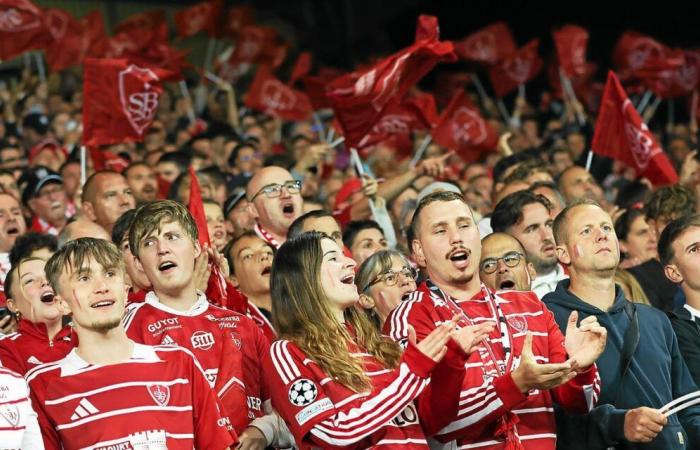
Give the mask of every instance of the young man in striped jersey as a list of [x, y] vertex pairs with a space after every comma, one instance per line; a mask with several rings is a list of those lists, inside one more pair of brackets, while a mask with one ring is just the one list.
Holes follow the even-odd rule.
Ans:
[[82, 238], [68, 243], [49, 260], [46, 267], [47, 275], [57, 294], [57, 300], [65, 314], [71, 314], [80, 345], [62, 360], [36, 367], [26, 375], [47, 449], [75, 448], [104, 449], [190, 449], [194, 448], [227, 449], [237, 442], [235, 434], [200, 366], [191, 352], [180, 347], [147, 346], [131, 342], [121, 325], [127, 291], [124, 281], [124, 266], [120, 251], [108, 241], [90, 238]]
[[385, 333], [400, 341], [407, 339], [410, 327], [414, 328], [419, 340], [456, 314], [461, 315], [460, 327], [490, 320], [497, 325], [490, 335], [469, 358], [462, 386], [460, 407], [450, 424], [436, 434], [436, 439], [442, 442], [456, 441], [459, 448], [546, 450], [555, 449], [556, 429], [553, 411], [554, 402], [574, 411], [585, 412], [595, 403], [599, 390], [599, 381], [594, 362], [603, 350], [606, 337], [605, 331], [593, 318], [577, 324], [577, 316], [573, 313], [569, 319], [566, 342], [552, 315], [533, 293], [517, 291], [495, 293], [483, 285], [479, 277], [479, 264], [481, 249], [478, 230], [469, 206], [461, 195], [450, 192], [438, 192], [425, 197], [418, 205], [411, 225], [412, 247], [418, 261], [424, 261], [427, 278], [411, 296], [396, 308], [385, 322]]

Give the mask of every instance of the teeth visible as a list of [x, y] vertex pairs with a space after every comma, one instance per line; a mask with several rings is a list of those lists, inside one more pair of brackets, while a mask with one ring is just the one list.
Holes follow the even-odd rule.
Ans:
[[99, 302], [91, 306], [94, 308], [113, 305], [112, 304], [115, 302], [111, 301], [102, 301], [104, 302]]

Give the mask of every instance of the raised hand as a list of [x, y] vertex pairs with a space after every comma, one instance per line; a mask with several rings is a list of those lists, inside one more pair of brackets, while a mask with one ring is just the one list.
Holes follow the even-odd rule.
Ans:
[[422, 353], [437, 362], [441, 361], [447, 351], [447, 342], [450, 338], [450, 334], [454, 329], [455, 323], [451, 321], [440, 325], [436, 328], [422, 340], [418, 344], [416, 341], [415, 329], [409, 325], [408, 332], [408, 338], [409, 342], [415, 345], [418, 349]]
[[437, 157], [430, 158], [420, 161], [416, 167], [419, 176], [429, 176], [435, 178], [442, 177], [445, 171], [448, 159], [453, 156], [454, 152], [449, 152], [445, 154]]
[[451, 334], [452, 339], [459, 345], [465, 353], [471, 353], [475, 351], [480, 343], [488, 337], [489, 333], [491, 333], [495, 327], [494, 322], [483, 322], [479, 324], [463, 327], [457, 330], [454, 330]]
[[577, 326], [578, 316], [578, 311], [573, 311], [570, 315], [568, 320], [565, 339], [565, 348], [570, 358], [574, 359], [578, 367], [584, 370], [591, 366], [602, 353], [605, 348], [607, 336], [607, 332], [606, 328], [600, 325], [595, 316], [590, 316], [584, 319]]
[[544, 390], [553, 388], [569, 381], [575, 377], [576, 373], [573, 367], [573, 360], [569, 360], [563, 363], [549, 364], [538, 364], [532, 351], [532, 334], [528, 332], [525, 338], [518, 368], [514, 370], [511, 374], [513, 381], [522, 393], [526, 393], [533, 389], [539, 389]]

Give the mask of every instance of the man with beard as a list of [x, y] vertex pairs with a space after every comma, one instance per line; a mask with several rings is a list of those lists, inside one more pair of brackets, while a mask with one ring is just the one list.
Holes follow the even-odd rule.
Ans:
[[31, 226], [31, 231], [57, 236], [66, 224], [68, 220], [67, 213], [67, 197], [63, 187], [63, 180], [57, 173], [46, 167], [40, 166], [34, 168], [24, 177], [26, 181], [22, 195], [22, 202], [26, 205], [33, 215]]
[[553, 291], [560, 280], [568, 278], [562, 267], [557, 260], [554, 238], [552, 231], [553, 220], [550, 214], [551, 205], [544, 196], [526, 190], [514, 193], [502, 199], [497, 205], [491, 217], [491, 222], [494, 232], [505, 232], [516, 238], [524, 247], [528, 261], [533, 264], [537, 275], [533, 281], [531, 288], [540, 299], [548, 293]]
[[[572, 313], [568, 321], [566, 341], [558, 329], [551, 313], [533, 293], [512, 291], [495, 293], [482, 284], [478, 269], [481, 251], [479, 233], [470, 208], [462, 196], [452, 192], [436, 192], [422, 199], [415, 212], [411, 226], [412, 248], [417, 259], [425, 262], [426, 281], [391, 313], [384, 325], [385, 334], [400, 342], [414, 333], [419, 341], [439, 325], [459, 314], [459, 326], [491, 323], [496, 325], [476, 351], [470, 355], [462, 385], [459, 407], [448, 426], [438, 432], [435, 438], [444, 444], [455, 440], [458, 447], [497, 450], [520, 448], [530, 450], [554, 447], [556, 439], [553, 406], [553, 401], [572, 411], [584, 412], [597, 400], [598, 376], [594, 363], [605, 346], [606, 331], [592, 318], [578, 324], [577, 313]], [[447, 405], [436, 405], [436, 414], [450, 414]]]
[[493, 233], [481, 240], [482, 247], [481, 258], [479, 266], [479, 274], [480, 278], [486, 286], [495, 291], [510, 290], [527, 291], [531, 290], [532, 279], [537, 275], [532, 263], [527, 260], [525, 251], [521, 243], [511, 235], [506, 233]]
[[79, 345], [63, 359], [36, 367], [26, 375], [44, 440], [46, 449], [75, 448], [197, 448], [228, 449], [237, 441], [227, 416], [220, 414], [221, 407], [198, 362], [190, 352], [180, 347], [154, 347], [138, 344], [129, 339], [121, 325], [126, 298], [123, 263], [120, 252], [112, 243], [100, 239], [82, 238], [67, 244], [50, 259], [46, 267], [47, 275], [57, 294], [56, 299], [64, 313], [72, 316], [73, 326], [79, 337]]
[[127, 211], [135, 207], [135, 201], [132, 190], [124, 176], [114, 171], [104, 170], [95, 173], [88, 178], [83, 188], [82, 201], [82, 210], [85, 217], [101, 226], [111, 235], [112, 228], [119, 217]]
[[598, 406], [585, 415], [571, 415], [561, 411], [557, 412], [558, 447], [566, 450], [615, 448], [624, 449], [700, 449], [700, 405], [682, 409], [676, 414], [663, 414], [659, 409], [673, 400], [697, 390], [681, 354], [676, 336], [667, 316], [655, 308], [629, 301], [620, 287], [615, 285], [615, 275], [620, 257], [618, 240], [609, 214], [593, 201], [582, 199], [566, 207], [555, 220], [554, 229], [558, 258], [568, 269], [571, 279], [560, 282], [556, 290], [543, 299], [569, 340], [567, 319], [573, 311], [578, 311], [583, 322], [594, 318], [606, 328], [610, 337], [604, 350], [597, 363], [600, 372], [601, 388]]
[[294, 179], [289, 171], [277, 166], [268, 166], [258, 171], [247, 184], [246, 195], [250, 205], [250, 210], [256, 219], [255, 232], [274, 247], [278, 248], [286, 241], [288, 230], [293, 221], [303, 214], [303, 199], [301, 195], [301, 182]]
[[156, 200], [158, 192], [157, 180], [155, 171], [147, 164], [143, 162], [136, 162], [127, 167], [122, 173], [126, 178], [127, 182], [131, 189], [137, 204]]

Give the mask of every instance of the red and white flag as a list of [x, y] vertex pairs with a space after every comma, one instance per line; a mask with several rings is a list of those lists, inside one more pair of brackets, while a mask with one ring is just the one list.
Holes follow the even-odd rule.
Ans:
[[83, 119], [83, 144], [87, 146], [96, 146], [127, 142], [139, 142], [143, 140], [146, 131], [153, 122], [157, 110], [159, 97], [163, 90], [161, 80], [165, 74], [158, 69], [137, 66], [124, 59], [96, 59], [88, 58], [84, 60]]
[[489, 69], [489, 74], [496, 96], [500, 98], [508, 94], [536, 77], [543, 67], [543, 62], [538, 53], [539, 45], [539, 39], [533, 39], [513, 54]]
[[481, 29], [454, 43], [455, 51], [460, 58], [469, 61], [492, 65], [511, 55], [516, 52], [517, 47], [511, 31], [505, 22], [496, 22]]
[[601, 103], [591, 148], [594, 152], [623, 162], [636, 169], [638, 175], [648, 178], [654, 185], [672, 184], [678, 182], [678, 177], [671, 163], [629, 99], [616, 75], [609, 71]]
[[248, 91], [245, 101], [246, 106], [254, 110], [263, 111], [275, 116], [288, 120], [306, 120], [312, 115], [313, 109], [307, 96], [302, 92], [294, 89], [282, 82], [273, 75], [267, 67], [263, 66], [258, 68], [256, 75], [253, 82]]
[[472, 162], [478, 160], [482, 153], [494, 150], [497, 144], [498, 136], [495, 130], [485, 121], [480, 112], [469, 100], [466, 92], [462, 90], [456, 93], [449, 105], [443, 112], [438, 123], [432, 131], [433, 141], [459, 154], [465, 162]]
[[553, 32], [553, 36], [557, 53], [558, 62], [565, 75], [570, 78], [582, 75], [586, 72], [587, 67], [586, 60], [586, 53], [589, 36], [588, 30], [575, 25], [566, 25]]
[[[393, 100], [402, 98], [404, 94], [439, 62], [456, 60], [452, 43], [439, 41], [437, 29], [431, 31], [424, 28], [420, 31], [419, 36], [433, 36], [433, 38], [422, 38], [410, 46], [386, 58], [366, 69], [344, 75], [332, 82], [328, 87], [327, 93], [342, 129], [347, 145], [356, 147], [382, 116], [387, 105]], [[424, 18], [420, 23], [421, 27], [427, 23]], [[433, 25], [437, 27], [437, 21], [433, 21]]]
[[691, 51], [675, 50], [668, 53], [665, 59], [655, 67], [647, 68], [644, 83], [656, 96], [663, 98], [671, 98], [689, 95], [700, 87], [700, 51]]
[[27, 51], [43, 48], [50, 42], [50, 36], [45, 27], [42, 10], [29, 0], [0, 0], [0, 59], [5, 60], [10, 59]]
[[223, 0], [210, 0], [201, 2], [176, 12], [174, 18], [177, 32], [179, 37], [183, 38], [192, 36], [202, 31], [206, 31], [210, 37], [216, 37], [220, 35], [223, 16]]

